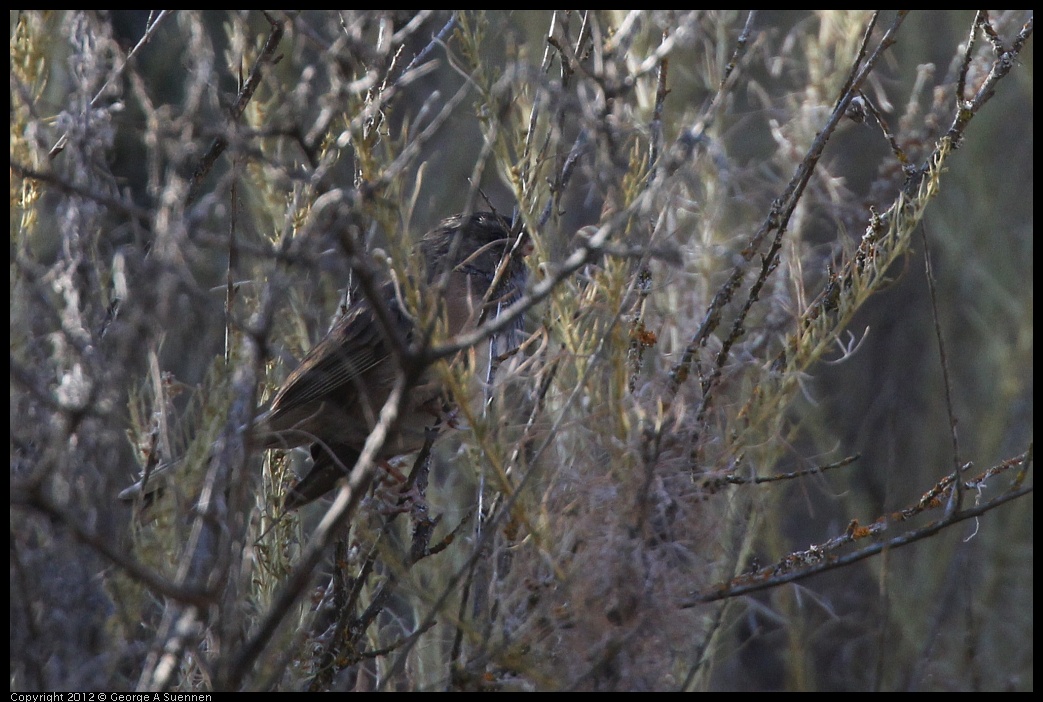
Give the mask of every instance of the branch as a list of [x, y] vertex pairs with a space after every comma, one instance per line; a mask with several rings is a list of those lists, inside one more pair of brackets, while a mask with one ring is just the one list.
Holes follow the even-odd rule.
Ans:
[[[894, 524], [903, 522], [920, 513], [955, 503], [951, 498], [958, 477], [951, 473], [926, 493], [916, 505], [879, 518], [868, 527], [861, 527], [856, 520], [852, 520], [844, 534], [822, 544], [810, 546], [806, 551], [791, 553], [776, 563], [751, 573], [739, 575], [728, 582], [710, 588], [680, 604], [681, 608], [690, 608], [699, 604], [748, 594], [809, 577], [866, 559], [885, 550], [905, 546], [935, 534], [954, 524], [977, 517], [989, 511], [1032, 492], [1032, 486], [1022, 486], [1016, 482], [1013, 488], [993, 499], [964, 510], [953, 511], [942, 518], [919, 529], [906, 532], [856, 551], [840, 556], [829, 554], [842, 546], [869, 537], [878, 537], [890, 529]], [[1026, 471], [1032, 455], [1027, 452], [992, 467], [974, 479], [961, 484], [962, 489], [979, 490], [988, 478], [1020, 465]]]

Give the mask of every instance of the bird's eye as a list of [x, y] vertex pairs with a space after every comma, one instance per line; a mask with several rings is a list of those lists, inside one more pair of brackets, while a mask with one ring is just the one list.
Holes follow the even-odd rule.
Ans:
[[460, 270], [471, 276], [481, 279], [489, 283], [493, 280], [494, 274], [490, 272], [487, 272], [471, 264], [466, 264], [460, 267]]

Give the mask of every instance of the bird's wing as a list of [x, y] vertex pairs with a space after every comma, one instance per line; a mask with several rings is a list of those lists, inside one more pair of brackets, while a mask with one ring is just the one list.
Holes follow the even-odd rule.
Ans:
[[[269, 414], [272, 418], [334, 393], [358, 393], [361, 375], [388, 359], [391, 354], [391, 347], [368, 300], [363, 299], [357, 302], [309, 353], [289, 376], [272, 402]], [[393, 296], [389, 303], [392, 319], [397, 323], [402, 316]]]

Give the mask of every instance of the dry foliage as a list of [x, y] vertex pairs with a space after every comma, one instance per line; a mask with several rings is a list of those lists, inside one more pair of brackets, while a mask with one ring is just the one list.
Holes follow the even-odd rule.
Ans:
[[[622, 11], [60, 12], [11, 15], [11, 690], [461, 690], [1032, 689], [1032, 506], [1032, 402], [1031, 13], [775, 13]], [[380, 278], [418, 279], [409, 246], [444, 215], [489, 208], [522, 218], [534, 244], [526, 295], [505, 314], [525, 317], [526, 341], [487, 378], [480, 363], [439, 366], [461, 403], [458, 429], [422, 455], [401, 460], [423, 497], [388, 515], [386, 485], [368, 489], [374, 466], [360, 465], [335, 498], [285, 516], [278, 507], [306, 455], [251, 450], [248, 422], [351, 295], [368, 294]], [[500, 317], [467, 338], [432, 337], [446, 359], [507, 323]], [[125, 506], [115, 496], [145, 473], [160, 495]], [[422, 318], [438, 308], [431, 291], [413, 290], [409, 302]]]

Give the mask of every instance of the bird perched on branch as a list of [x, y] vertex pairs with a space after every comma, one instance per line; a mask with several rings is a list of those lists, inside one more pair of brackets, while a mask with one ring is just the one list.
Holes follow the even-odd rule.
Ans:
[[[362, 295], [288, 377], [267, 408], [255, 421], [254, 429], [265, 449], [312, 445], [313, 468], [288, 494], [285, 507], [292, 510], [328, 493], [353, 466], [395, 384], [397, 375], [404, 370], [396, 349], [408, 349], [422, 341], [412, 314], [403, 309], [402, 294], [391, 281], [380, 287], [380, 299], [375, 303]], [[427, 285], [443, 291], [439, 303], [449, 337], [475, 329], [482, 318], [493, 317], [520, 296], [527, 276], [523, 257], [532, 247], [524, 241], [518, 247], [509, 222], [489, 211], [448, 217], [424, 236], [413, 252], [422, 261]], [[420, 357], [398, 419], [376, 458], [384, 460], [420, 450], [429, 430], [442, 422], [450, 401], [430, 363]], [[387, 315], [378, 315], [374, 304], [383, 305]]]
[[[433, 357], [421, 352], [426, 341], [413, 313], [403, 306], [404, 291], [391, 280], [378, 288], [377, 301], [361, 295], [287, 378], [266, 409], [257, 416], [251, 428], [263, 449], [290, 448], [311, 445], [313, 467], [287, 495], [284, 508], [293, 510], [326, 494], [352, 469], [400, 374], [409, 378], [399, 416], [376, 457], [380, 461], [421, 450], [431, 429], [444, 428], [452, 405], [433, 365]], [[441, 292], [437, 303], [449, 338], [475, 329], [483, 319], [493, 317], [520, 297], [528, 274], [523, 258], [532, 248], [521, 231], [513, 233], [511, 223], [490, 211], [446, 218], [422, 238], [412, 253], [421, 262], [427, 289]], [[496, 355], [510, 348], [506, 342], [520, 326], [520, 317], [514, 327], [488, 343]], [[119, 494], [127, 502], [150, 490], [140, 482]]]

